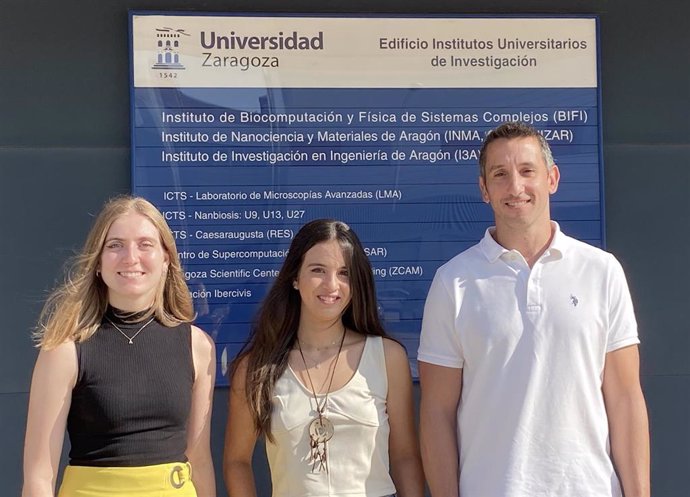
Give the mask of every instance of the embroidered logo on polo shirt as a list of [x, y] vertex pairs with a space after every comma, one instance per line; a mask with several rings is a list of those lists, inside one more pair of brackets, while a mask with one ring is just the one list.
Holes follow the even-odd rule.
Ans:
[[570, 297], [570, 301], [573, 306], [573, 307], [577, 307], [579, 301], [577, 297], [571, 294]]

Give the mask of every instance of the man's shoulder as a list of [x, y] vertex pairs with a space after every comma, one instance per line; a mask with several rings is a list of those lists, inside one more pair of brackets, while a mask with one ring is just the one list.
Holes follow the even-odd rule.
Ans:
[[565, 264], [566, 271], [575, 271], [583, 277], [595, 280], [623, 277], [624, 279], [625, 275], [622, 265], [612, 253], [583, 241], [568, 237], [567, 243], [564, 245], [565, 249], [562, 260]]
[[606, 265], [616, 261], [615, 255], [603, 249], [590, 244], [586, 242], [563, 234], [566, 250], [565, 257], [573, 259], [580, 263], [581, 262], [590, 262], [596, 264], [598, 263]]

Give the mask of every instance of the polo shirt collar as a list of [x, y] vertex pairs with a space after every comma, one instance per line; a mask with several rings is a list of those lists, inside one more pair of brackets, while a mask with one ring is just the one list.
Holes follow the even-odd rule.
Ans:
[[[482, 252], [489, 262], [493, 263], [497, 260], [504, 254], [510, 251], [499, 244], [492, 235], [495, 231], [495, 226], [490, 226], [485, 232], [484, 236], [479, 243], [479, 247]], [[568, 242], [568, 237], [561, 231], [558, 223], [550, 220], [554, 234], [551, 243], [544, 253], [542, 257], [554, 255], [553, 256], [561, 259], [567, 250]]]
[[551, 221], [552, 227], [554, 231], [554, 235], [550, 245], [545, 252], [544, 255], [553, 255], [561, 258], [566, 254], [569, 243], [569, 238], [562, 232], [558, 223], [554, 221]]
[[509, 251], [496, 242], [492, 235], [495, 231], [495, 226], [492, 226], [486, 229], [484, 236], [479, 243], [479, 247], [482, 252], [489, 262], [494, 263], [503, 254]]

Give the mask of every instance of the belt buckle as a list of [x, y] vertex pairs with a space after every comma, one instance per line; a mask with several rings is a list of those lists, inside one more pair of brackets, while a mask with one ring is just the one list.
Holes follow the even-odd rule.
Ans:
[[[183, 467], [181, 465], [177, 465], [172, 468], [170, 475], [170, 483], [174, 489], [178, 489], [183, 487], [185, 483], [185, 480], [183, 471]], [[177, 475], [177, 480], [175, 476], [175, 475]]]

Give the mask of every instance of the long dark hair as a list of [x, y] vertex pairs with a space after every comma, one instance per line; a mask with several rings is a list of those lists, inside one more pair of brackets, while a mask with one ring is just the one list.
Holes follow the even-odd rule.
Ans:
[[295, 342], [300, 319], [301, 302], [299, 293], [293, 287], [293, 282], [297, 279], [306, 252], [319, 243], [337, 240], [342, 249], [349, 275], [351, 302], [342, 315], [343, 324], [349, 329], [364, 335], [387, 336], [378, 315], [375, 286], [371, 264], [358, 237], [348, 225], [340, 221], [329, 219], [318, 219], [305, 224], [294, 237], [280, 272], [258, 310], [248, 341], [233, 363], [231, 374], [235, 372], [240, 361], [246, 357], [246, 370], [245, 395], [257, 432], [272, 441], [270, 421], [272, 409], [271, 400], [275, 383], [287, 367], [289, 353]]

